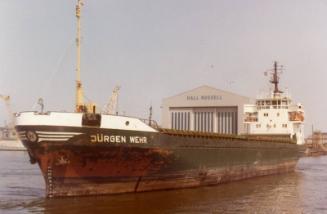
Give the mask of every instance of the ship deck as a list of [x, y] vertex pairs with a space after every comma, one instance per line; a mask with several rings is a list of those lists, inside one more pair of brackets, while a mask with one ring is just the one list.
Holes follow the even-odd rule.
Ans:
[[296, 144], [296, 141], [291, 140], [288, 135], [243, 135], [225, 134], [206, 132], [190, 131], [180, 130], [157, 128], [157, 129], [160, 133], [175, 136], [180, 136], [200, 138], [225, 139], [223, 140], [238, 140], [247, 141], [260, 142], [267, 141], [279, 143], [285, 143]]

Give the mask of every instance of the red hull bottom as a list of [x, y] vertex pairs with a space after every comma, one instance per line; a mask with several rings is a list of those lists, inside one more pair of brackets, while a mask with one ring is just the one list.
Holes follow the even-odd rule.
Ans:
[[114, 194], [163, 190], [186, 188], [214, 185], [261, 176], [284, 173], [290, 172], [294, 171], [297, 161], [288, 161], [281, 164], [263, 165], [250, 165], [237, 166], [215, 169], [193, 170], [179, 172], [161, 175], [160, 174], [149, 177], [119, 178], [114, 179], [102, 177], [100, 178], [80, 178], [76, 177], [72, 178], [59, 178], [53, 177], [51, 167], [49, 167], [45, 176], [46, 182], [46, 191], [47, 197], [62, 197], [71, 196], [94, 195]]

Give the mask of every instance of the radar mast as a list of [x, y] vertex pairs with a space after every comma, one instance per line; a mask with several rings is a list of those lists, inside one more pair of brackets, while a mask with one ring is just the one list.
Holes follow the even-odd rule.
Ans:
[[270, 81], [273, 85], [274, 83], [274, 96], [278, 94], [283, 93], [283, 92], [279, 90], [278, 86], [279, 82], [279, 74], [281, 73], [282, 67], [283, 66], [278, 66], [278, 64], [276, 60], [274, 63], [274, 68], [272, 74], [272, 76]]

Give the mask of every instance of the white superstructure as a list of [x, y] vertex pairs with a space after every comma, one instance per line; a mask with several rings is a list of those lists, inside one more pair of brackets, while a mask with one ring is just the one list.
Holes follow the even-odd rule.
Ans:
[[80, 128], [84, 126], [95, 127], [103, 129], [127, 130], [131, 131], [154, 132], [158, 132], [156, 130], [137, 118], [121, 116], [110, 115], [79, 113], [55, 112], [40, 113], [36, 112], [22, 112], [16, 114], [16, 126], [37, 126], [60, 127], [71, 127]]
[[304, 144], [304, 111], [302, 105], [293, 103], [291, 98], [287, 95], [278, 89], [279, 78], [277, 71], [278, 69], [277, 62], [275, 62], [274, 67], [274, 71], [272, 74], [272, 78], [270, 82], [274, 84], [275, 90], [269, 95], [265, 97], [256, 99], [255, 104], [248, 104], [244, 106], [244, 120], [247, 131], [248, 134], [263, 135], [286, 135], [293, 139], [296, 139], [297, 144]]

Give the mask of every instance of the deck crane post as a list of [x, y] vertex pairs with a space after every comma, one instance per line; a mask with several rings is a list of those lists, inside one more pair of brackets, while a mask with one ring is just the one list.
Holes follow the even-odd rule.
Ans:
[[109, 114], [113, 115], [116, 114], [116, 115], [118, 114], [117, 107], [118, 101], [118, 97], [120, 88], [121, 87], [117, 85], [114, 89], [113, 88], [112, 94], [109, 101], [105, 106], [102, 112], [104, 114]]

